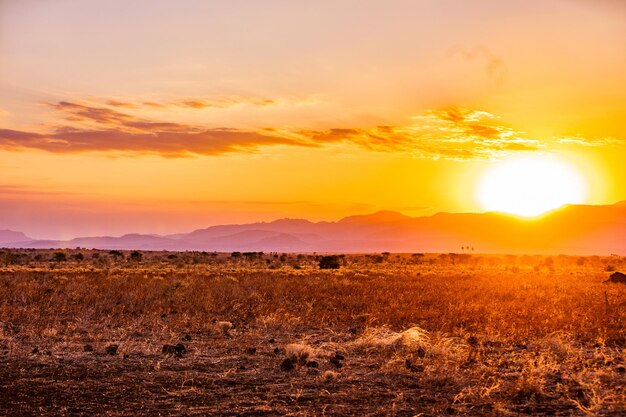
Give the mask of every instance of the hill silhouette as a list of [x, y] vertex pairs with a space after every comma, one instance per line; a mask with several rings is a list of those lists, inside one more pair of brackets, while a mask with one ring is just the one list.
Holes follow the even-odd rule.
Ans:
[[329, 252], [459, 252], [462, 247], [469, 247], [478, 253], [516, 253], [600, 255], [617, 254], [626, 255], [626, 201], [610, 205], [569, 205], [534, 219], [527, 219], [501, 213], [440, 213], [423, 217], [410, 217], [394, 211], [381, 211], [373, 214], [349, 216], [335, 222], [313, 222], [302, 219], [280, 219], [275, 221], [246, 224], [219, 225], [184, 233], [163, 236], [138, 234], [129, 234], [119, 237], [81, 237], [66, 241], [42, 240], [31, 239], [19, 232], [0, 231], [0, 245], [17, 248], [70, 248], [79, 247], [109, 249], [234, 251]]

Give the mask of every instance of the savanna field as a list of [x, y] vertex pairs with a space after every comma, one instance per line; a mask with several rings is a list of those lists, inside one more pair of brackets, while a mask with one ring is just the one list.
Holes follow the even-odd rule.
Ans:
[[35, 415], [295, 415], [410, 416], [463, 415], [624, 415], [626, 411], [626, 333], [626, 285], [602, 283], [612, 271], [625, 269], [626, 261], [621, 257], [497, 256], [466, 254], [347, 255], [337, 258], [339, 269], [319, 269], [319, 255], [84, 251], [4, 250], [0, 278], [0, 414], [8, 416]]

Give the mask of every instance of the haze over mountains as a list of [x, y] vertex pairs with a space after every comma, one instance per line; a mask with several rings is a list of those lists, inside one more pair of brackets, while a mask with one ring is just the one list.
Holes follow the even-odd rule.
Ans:
[[301, 219], [282, 219], [271, 222], [214, 226], [186, 233], [171, 235], [128, 234], [120, 237], [81, 237], [66, 241], [32, 239], [19, 232], [0, 230], [0, 246], [15, 248], [73, 248], [77, 247], [107, 249], [231, 251], [318, 252], [459, 252], [462, 247], [472, 247], [476, 253], [517, 253], [599, 255], [617, 254], [626, 256], [626, 201], [611, 205], [594, 206], [588, 205], [570, 205], [549, 213], [538, 219], [524, 219], [500, 213], [440, 213], [425, 217], [409, 217], [397, 212], [383, 211], [367, 215], [350, 216], [335, 222], [312, 222]]

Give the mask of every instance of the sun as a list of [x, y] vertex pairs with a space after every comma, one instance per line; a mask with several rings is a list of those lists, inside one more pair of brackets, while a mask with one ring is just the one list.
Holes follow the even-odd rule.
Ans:
[[567, 204], [583, 203], [587, 195], [587, 184], [580, 172], [572, 165], [563, 160], [548, 156], [532, 156], [507, 159], [499, 162], [487, 169], [478, 180], [476, 190], [476, 199], [485, 210], [503, 212], [526, 217], [534, 217]]

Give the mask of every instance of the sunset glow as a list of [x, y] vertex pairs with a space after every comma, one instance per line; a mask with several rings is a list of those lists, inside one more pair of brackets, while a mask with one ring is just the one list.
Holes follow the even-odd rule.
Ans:
[[334, 1], [294, 2], [110, 0], [14, 1], [0, 1], [0, 227], [47, 239], [132, 233], [178, 233], [219, 224], [270, 221], [284, 217], [333, 222], [347, 216], [388, 210], [419, 218], [440, 212], [463, 213], [497, 211], [533, 216], [568, 203], [610, 205], [626, 199], [626, 134], [623, 122], [626, 118], [626, 9], [623, 2], [607, 0], [519, 0]]
[[0, 416], [392, 416], [626, 416], [626, 0], [0, 0]]
[[587, 194], [585, 180], [581, 174], [572, 166], [563, 161], [547, 157], [524, 157], [502, 161], [488, 168], [477, 185], [476, 195], [478, 200], [485, 210], [492, 211], [498, 211], [528, 217], [536, 216], [567, 204], [578, 204], [584, 202]]

